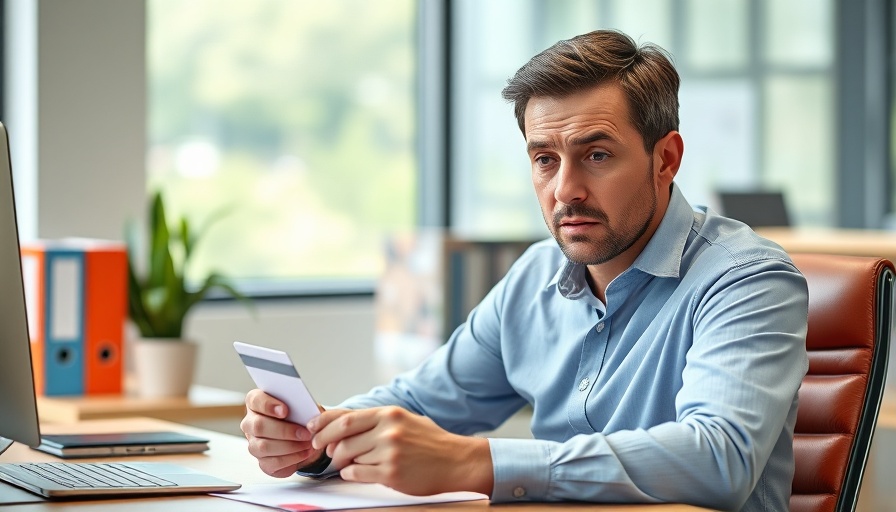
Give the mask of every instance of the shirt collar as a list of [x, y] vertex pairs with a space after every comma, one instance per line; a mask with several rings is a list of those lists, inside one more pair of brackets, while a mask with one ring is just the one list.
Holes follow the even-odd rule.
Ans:
[[678, 278], [685, 245], [695, 220], [693, 208], [687, 201], [676, 184], [673, 183], [670, 201], [662, 221], [648, 243], [631, 266], [654, 276]]
[[[670, 201], [662, 221], [652, 237], [632, 266], [644, 272], [661, 277], [679, 277], [682, 256], [687, 239], [694, 222], [694, 211], [683, 195], [677, 185], [673, 183]], [[548, 284], [548, 288], [555, 286], [564, 297], [571, 299], [579, 298], [588, 288], [584, 273], [586, 267], [564, 259], [565, 263], [561, 266]]]

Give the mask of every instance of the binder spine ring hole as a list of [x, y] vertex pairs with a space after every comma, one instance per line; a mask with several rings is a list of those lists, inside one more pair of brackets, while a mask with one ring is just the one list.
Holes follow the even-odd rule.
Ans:
[[56, 351], [56, 359], [58, 363], [63, 364], [71, 364], [74, 360], [74, 356], [73, 351], [67, 348], [62, 348]]
[[100, 348], [99, 353], [99, 357], [100, 361], [105, 362], [110, 362], [114, 360], [115, 356], [115, 351], [113, 347], [107, 345]]

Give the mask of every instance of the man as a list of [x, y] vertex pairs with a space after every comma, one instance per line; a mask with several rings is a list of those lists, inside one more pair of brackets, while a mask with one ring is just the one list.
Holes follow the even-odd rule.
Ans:
[[[444, 345], [419, 368], [323, 414], [304, 428], [283, 421], [285, 405], [257, 390], [249, 393], [242, 427], [263, 471], [276, 476], [337, 470], [347, 480], [377, 482], [414, 495], [469, 489], [487, 494], [495, 501], [580, 500], [615, 502], [682, 502], [728, 510], [788, 510], [793, 469], [792, 436], [796, 417], [798, 388], [808, 366], [804, 345], [808, 302], [804, 280], [780, 247], [758, 237], [743, 224], [689, 205], [673, 182], [684, 150], [678, 131], [678, 74], [663, 51], [649, 44], [638, 48], [629, 37], [614, 31], [597, 31], [558, 43], [522, 66], [505, 88], [526, 141], [534, 187], [553, 239], [531, 246]], [[469, 435], [494, 428], [527, 403], [533, 405], [532, 440], [486, 439]]]

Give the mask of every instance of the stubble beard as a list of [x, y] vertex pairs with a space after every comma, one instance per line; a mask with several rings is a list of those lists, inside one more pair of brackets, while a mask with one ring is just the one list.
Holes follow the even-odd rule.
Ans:
[[[646, 185], [650, 189], [649, 205], [647, 205], [647, 213], [640, 224], [633, 226], [626, 224], [619, 229], [613, 229], [606, 214], [601, 210], [582, 204], [566, 205], [554, 213], [550, 222], [546, 221], [560, 249], [569, 260], [575, 263], [586, 265], [597, 265], [610, 261], [629, 249], [646, 233], [657, 210], [657, 197], [653, 175], [652, 158], [648, 170], [648, 179]], [[608, 233], [604, 236], [597, 238], [586, 235], [575, 235], [564, 239], [560, 234], [560, 222], [566, 217], [570, 216], [590, 218], [601, 223]], [[635, 204], [626, 209], [620, 219], [624, 222], [626, 218], [634, 218], [644, 210], [643, 205]], [[586, 245], [586, 248], [575, 247]]]

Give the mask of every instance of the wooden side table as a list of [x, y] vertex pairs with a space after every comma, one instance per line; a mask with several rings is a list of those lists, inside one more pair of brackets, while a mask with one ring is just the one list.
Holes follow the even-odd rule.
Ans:
[[76, 423], [81, 421], [99, 419], [112, 419], [132, 417], [147, 417], [169, 421], [236, 435], [242, 435], [239, 428], [239, 421], [245, 415], [244, 393], [193, 384], [187, 397], [167, 398], [143, 398], [127, 392], [121, 395], [100, 395], [69, 397], [54, 397], [38, 396], [37, 401], [38, 411], [41, 422], [48, 423]]

